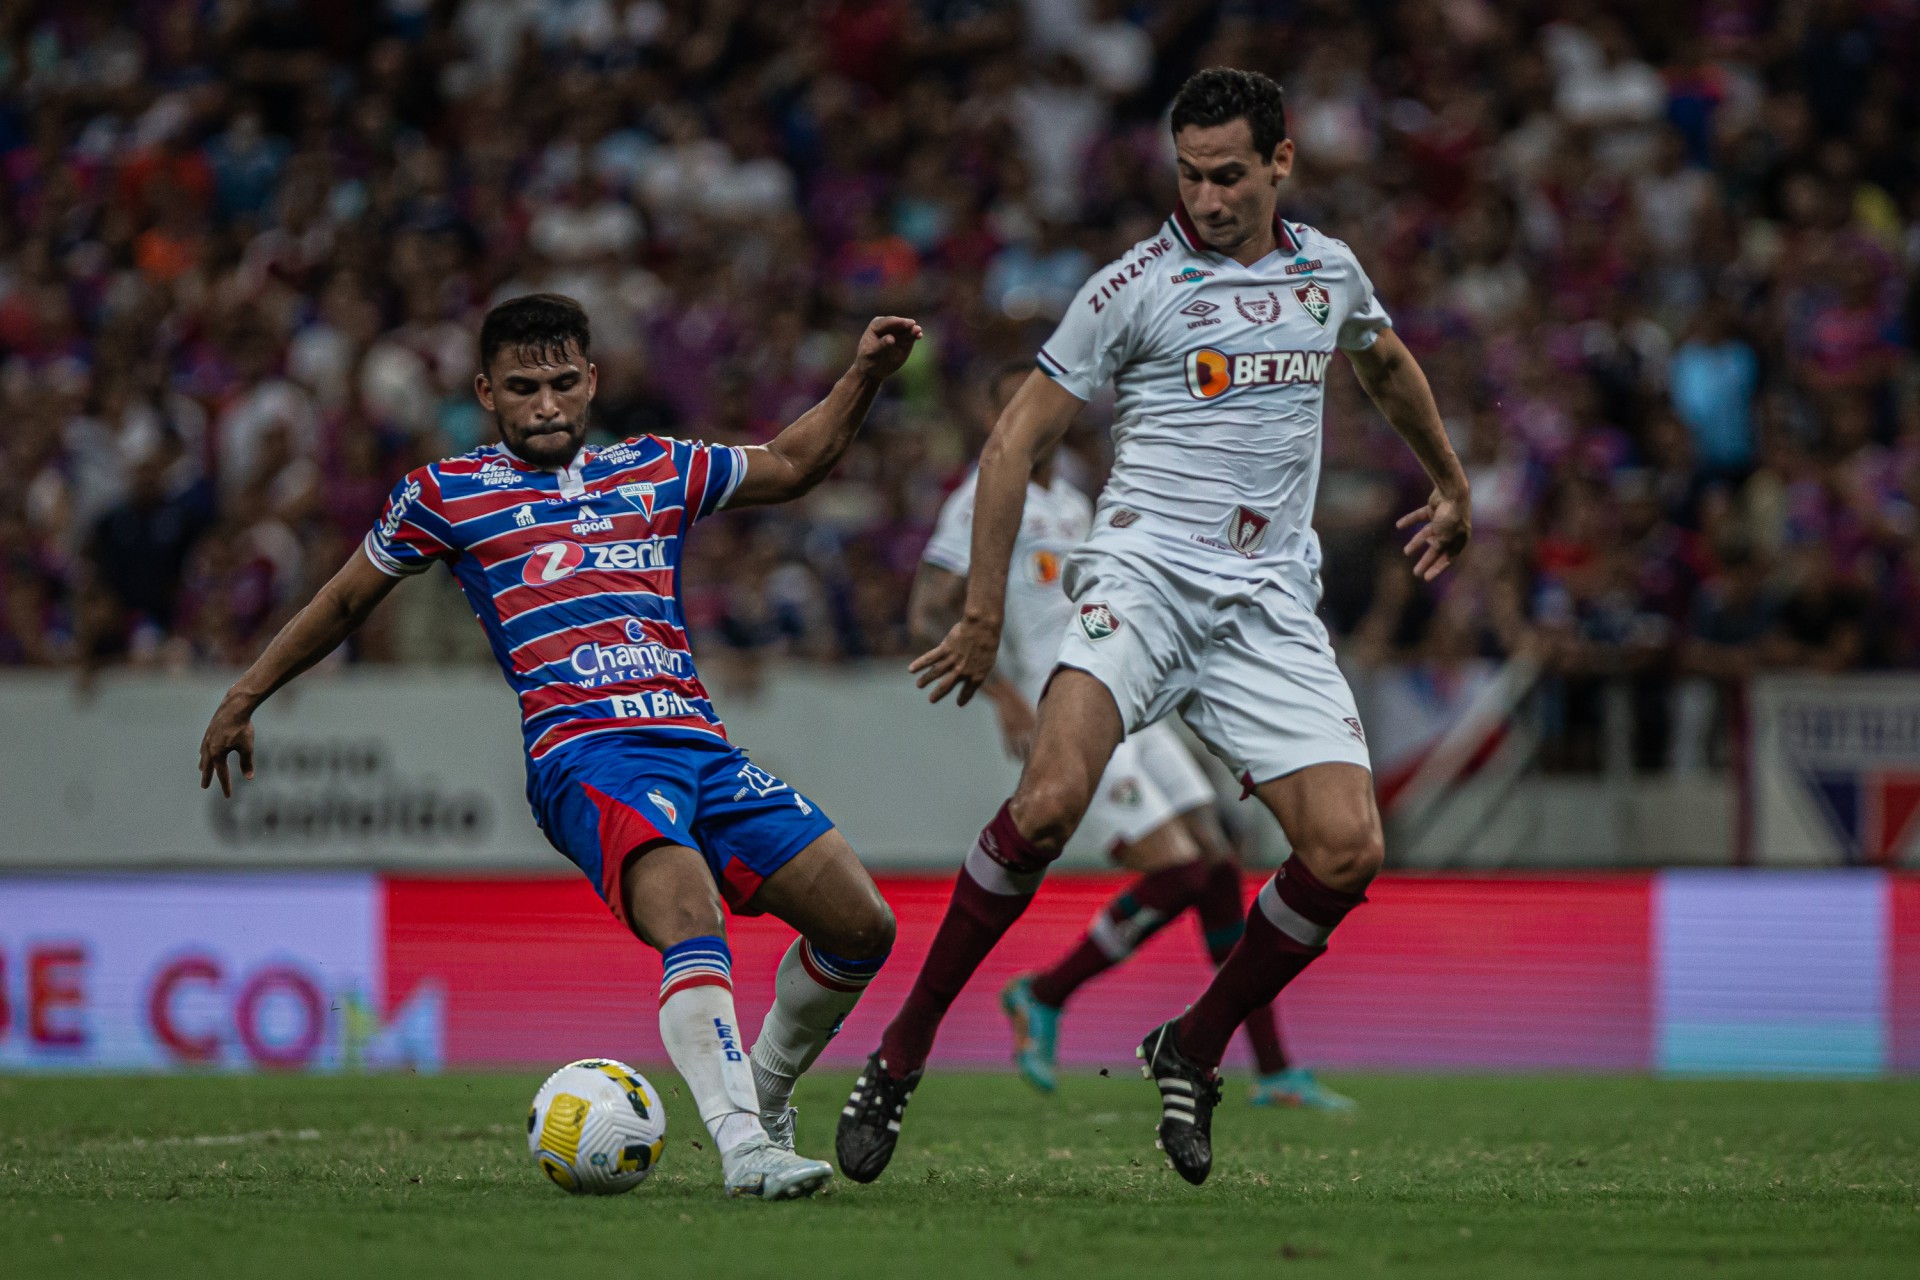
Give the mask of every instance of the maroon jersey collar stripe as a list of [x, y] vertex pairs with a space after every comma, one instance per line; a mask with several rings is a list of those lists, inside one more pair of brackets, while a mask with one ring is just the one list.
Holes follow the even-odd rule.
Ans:
[[[1183, 202], [1177, 202], [1171, 219], [1176, 233], [1186, 247], [1194, 252], [1215, 253], [1207, 248]], [[1276, 213], [1273, 222], [1273, 230], [1277, 246], [1282, 252], [1297, 253], [1300, 247], [1299, 241], [1285, 221]]]

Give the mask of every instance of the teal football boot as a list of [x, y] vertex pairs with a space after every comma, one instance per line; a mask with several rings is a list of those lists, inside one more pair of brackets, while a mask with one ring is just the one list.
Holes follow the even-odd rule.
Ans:
[[1041, 1093], [1052, 1093], [1056, 1088], [1056, 1038], [1060, 1010], [1040, 1002], [1032, 994], [1030, 976], [1021, 976], [1008, 983], [1001, 993], [1001, 1004], [1012, 1025], [1014, 1040], [1014, 1061], [1022, 1078]]
[[1355, 1101], [1321, 1084], [1309, 1069], [1293, 1067], [1279, 1073], [1257, 1076], [1250, 1092], [1250, 1102], [1256, 1106], [1289, 1106], [1335, 1113], [1348, 1113], [1358, 1109]]

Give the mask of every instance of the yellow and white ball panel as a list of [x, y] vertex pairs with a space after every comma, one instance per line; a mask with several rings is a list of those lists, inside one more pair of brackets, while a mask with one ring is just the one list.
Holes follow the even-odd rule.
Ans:
[[665, 1112], [660, 1097], [644, 1077], [627, 1065], [611, 1059], [587, 1059], [560, 1068], [541, 1086], [528, 1116], [529, 1151], [550, 1181], [575, 1194], [618, 1194], [640, 1184], [658, 1162], [664, 1150]]

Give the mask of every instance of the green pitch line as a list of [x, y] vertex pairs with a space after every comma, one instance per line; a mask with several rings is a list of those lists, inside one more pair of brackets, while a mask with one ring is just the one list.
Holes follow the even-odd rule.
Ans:
[[[1151, 1149], [1155, 1094], [1138, 1076], [1070, 1074], [1056, 1097], [1041, 1100], [1009, 1076], [935, 1075], [914, 1098], [900, 1155], [883, 1181], [800, 1203], [767, 1205], [723, 1201], [717, 1162], [677, 1080], [654, 1068], [669, 1106], [668, 1154], [658, 1173], [633, 1195], [603, 1200], [565, 1197], [528, 1160], [523, 1116], [543, 1073], [372, 1078], [0, 1079], [0, 1272], [13, 1276], [519, 1276], [573, 1274], [749, 1278], [1011, 1276], [1584, 1276], [1913, 1276], [1920, 1253], [1920, 1081], [1849, 1083], [1664, 1082], [1625, 1078], [1337, 1077], [1364, 1108], [1354, 1120], [1248, 1109], [1234, 1080], [1216, 1122], [1217, 1163], [1207, 1187], [1187, 1188]], [[802, 1085], [801, 1151], [826, 1155], [849, 1073], [836, 1069]]]

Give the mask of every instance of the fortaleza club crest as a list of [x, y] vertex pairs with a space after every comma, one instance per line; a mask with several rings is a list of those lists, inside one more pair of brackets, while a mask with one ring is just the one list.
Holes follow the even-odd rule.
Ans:
[[1278, 321], [1282, 313], [1283, 303], [1276, 293], [1270, 290], [1262, 297], [1244, 298], [1236, 292], [1234, 301], [1236, 309], [1242, 317], [1252, 324], [1261, 325]]
[[1229, 521], [1228, 540], [1232, 548], [1244, 555], [1251, 555], [1259, 548], [1271, 523], [1270, 518], [1243, 506], [1238, 506]]
[[655, 502], [655, 485], [650, 482], [637, 482], [619, 485], [617, 491], [622, 498], [642, 513], [645, 518], [652, 520]]
[[658, 789], [648, 792], [648, 798], [667, 818], [670, 823], [677, 823], [677, 808], [674, 803], [663, 795]]
[[1308, 315], [1318, 324], [1324, 327], [1330, 315], [1331, 309], [1331, 296], [1326, 287], [1318, 281], [1310, 280], [1292, 289], [1294, 295]]
[[1894, 696], [1880, 690], [1845, 693], [1794, 690], [1769, 696], [1770, 711], [1756, 712], [1756, 722], [1772, 725], [1756, 732], [1756, 739], [1771, 739], [1785, 772], [1798, 780], [1811, 806], [1834, 840], [1840, 860], [1850, 865], [1895, 865], [1910, 845], [1920, 821], [1920, 704], [1910, 696]]
[[1109, 605], [1103, 602], [1092, 602], [1079, 606], [1078, 621], [1083, 632], [1090, 641], [1100, 641], [1112, 635], [1120, 629], [1122, 623]]
[[1819, 811], [1841, 843], [1845, 860], [1850, 864], [1894, 866], [1920, 814], [1920, 769], [1834, 769], [1806, 768], [1800, 774]]

